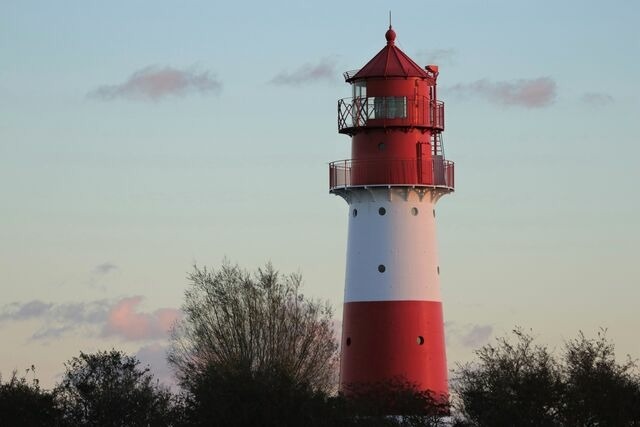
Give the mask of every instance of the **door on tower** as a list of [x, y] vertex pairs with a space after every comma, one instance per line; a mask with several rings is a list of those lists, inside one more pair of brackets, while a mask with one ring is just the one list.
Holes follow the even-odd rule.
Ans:
[[431, 158], [432, 148], [430, 142], [425, 142], [419, 141], [417, 144], [417, 184], [433, 185], [433, 171]]

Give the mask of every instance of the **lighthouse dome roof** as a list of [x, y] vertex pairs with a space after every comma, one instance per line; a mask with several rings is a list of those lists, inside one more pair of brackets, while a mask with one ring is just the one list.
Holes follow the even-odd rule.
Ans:
[[358, 71], [354, 74], [349, 73], [346, 79], [347, 83], [357, 80], [378, 77], [414, 77], [431, 78], [430, 74], [428, 73], [395, 45], [396, 33], [390, 26], [385, 35], [387, 42], [386, 46], [380, 51], [366, 64]]

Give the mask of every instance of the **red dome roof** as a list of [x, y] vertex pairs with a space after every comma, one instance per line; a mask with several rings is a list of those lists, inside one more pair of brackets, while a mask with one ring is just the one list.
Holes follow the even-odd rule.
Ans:
[[348, 82], [361, 79], [375, 77], [420, 77], [427, 78], [432, 77], [422, 68], [397, 47], [395, 45], [396, 32], [390, 26], [385, 35], [388, 44], [356, 73], [345, 80]]

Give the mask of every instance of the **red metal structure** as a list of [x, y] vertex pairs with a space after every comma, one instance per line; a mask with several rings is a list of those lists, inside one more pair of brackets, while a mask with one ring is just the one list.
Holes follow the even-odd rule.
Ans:
[[352, 97], [338, 100], [338, 131], [351, 137], [351, 159], [332, 162], [330, 166], [330, 192], [344, 198], [350, 206], [340, 380], [344, 391], [350, 387], [400, 379], [441, 396], [448, 395], [443, 319], [435, 233], [435, 203], [440, 197], [454, 190], [454, 163], [445, 159], [441, 135], [444, 129], [444, 104], [437, 99], [438, 66], [432, 65], [421, 68], [395, 45], [396, 34], [390, 26], [385, 35], [387, 45], [359, 70], [345, 73], [345, 81], [352, 86]]

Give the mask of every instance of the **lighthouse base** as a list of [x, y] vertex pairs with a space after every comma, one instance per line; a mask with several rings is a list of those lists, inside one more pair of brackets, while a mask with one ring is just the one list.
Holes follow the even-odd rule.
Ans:
[[437, 399], [446, 397], [448, 393], [442, 306], [441, 302], [429, 301], [373, 301], [369, 302], [350, 302], [344, 304], [340, 389], [348, 394], [349, 388], [369, 384], [379, 384], [391, 381], [403, 381], [419, 390], [429, 390]]

